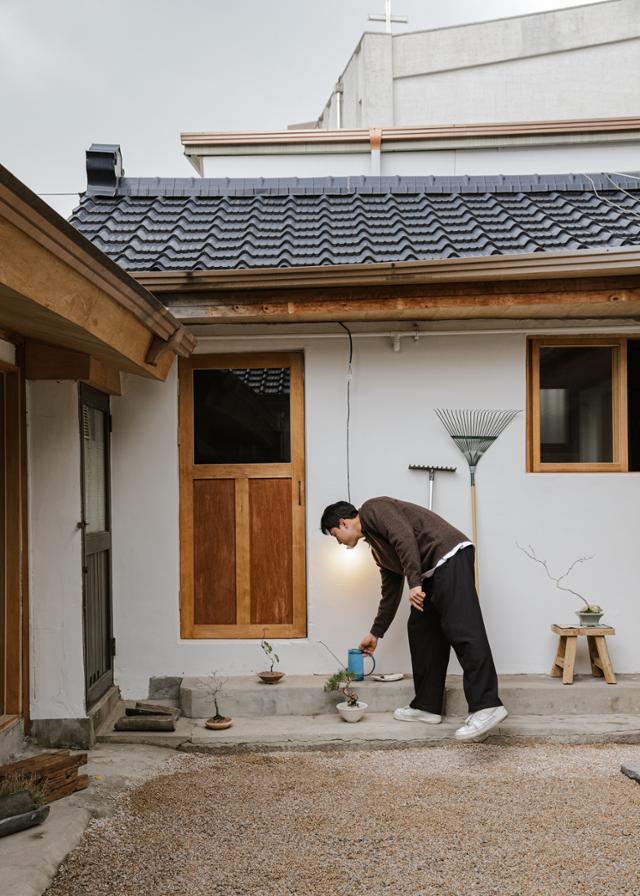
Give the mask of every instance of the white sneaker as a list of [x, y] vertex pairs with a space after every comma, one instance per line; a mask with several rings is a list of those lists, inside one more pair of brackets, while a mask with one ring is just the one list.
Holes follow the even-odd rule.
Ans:
[[394, 719], [403, 721], [416, 722], [423, 722], [431, 724], [437, 724], [441, 723], [442, 719], [441, 715], [435, 714], [405, 706], [396, 709], [393, 714]]
[[508, 712], [504, 706], [498, 706], [481, 710], [470, 714], [465, 721], [465, 724], [455, 731], [455, 738], [461, 741], [480, 741], [485, 739], [488, 735], [489, 731], [508, 716]]

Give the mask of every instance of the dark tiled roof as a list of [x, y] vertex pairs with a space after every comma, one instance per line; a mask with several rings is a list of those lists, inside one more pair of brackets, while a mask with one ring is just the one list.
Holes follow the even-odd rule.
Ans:
[[179, 271], [420, 260], [455, 257], [612, 248], [640, 244], [640, 177], [603, 174], [581, 175], [568, 174], [536, 176], [267, 179], [119, 179], [115, 196], [85, 195], [70, 221], [99, 248], [127, 270]]

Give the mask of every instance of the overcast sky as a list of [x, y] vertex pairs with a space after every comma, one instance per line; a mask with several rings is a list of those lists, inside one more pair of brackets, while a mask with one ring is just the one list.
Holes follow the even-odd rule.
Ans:
[[[289, 123], [317, 118], [364, 30], [383, 30], [384, 26], [367, 22], [367, 12], [383, 12], [384, 0], [0, 0], [0, 161], [37, 193], [80, 192], [86, 184], [84, 152], [92, 142], [121, 143], [127, 176], [192, 176], [195, 172], [183, 156], [179, 133], [186, 130], [281, 130]], [[410, 17], [408, 25], [394, 26], [394, 31], [433, 28], [584, 4], [568, 0], [393, 0], [393, 13]], [[66, 216], [75, 204], [74, 196], [47, 199]]]

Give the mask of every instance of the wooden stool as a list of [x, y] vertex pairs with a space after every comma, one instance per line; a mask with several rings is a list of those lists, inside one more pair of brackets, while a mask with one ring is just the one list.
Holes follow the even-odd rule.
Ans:
[[617, 684], [616, 678], [614, 674], [605, 640], [607, 635], [615, 636], [615, 629], [607, 625], [595, 626], [565, 626], [553, 624], [550, 630], [559, 635], [559, 642], [557, 651], [550, 674], [553, 678], [562, 676], [563, 684], [573, 684], [573, 679], [578, 635], [587, 635], [588, 647], [593, 677], [604, 677], [607, 684]]

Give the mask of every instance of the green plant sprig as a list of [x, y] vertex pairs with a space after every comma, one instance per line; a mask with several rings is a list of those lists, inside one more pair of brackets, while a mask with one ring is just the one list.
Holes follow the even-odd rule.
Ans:
[[341, 684], [344, 684], [343, 692], [349, 706], [358, 706], [358, 694], [351, 689], [351, 684], [355, 679], [355, 674], [344, 668], [333, 674], [325, 683], [324, 688], [325, 692], [338, 691]]
[[279, 663], [279, 656], [274, 652], [273, 647], [269, 642], [263, 639], [260, 645], [262, 649], [265, 653], [270, 664], [270, 672], [274, 672], [274, 666]]

